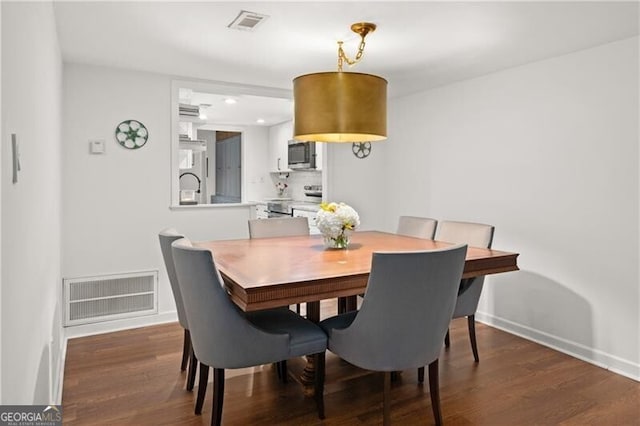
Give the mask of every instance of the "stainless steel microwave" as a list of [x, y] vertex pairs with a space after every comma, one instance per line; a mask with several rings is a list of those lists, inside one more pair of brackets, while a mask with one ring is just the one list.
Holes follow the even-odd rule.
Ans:
[[293, 140], [290, 140], [288, 144], [288, 167], [291, 169], [316, 169], [316, 149], [315, 142], [301, 142]]

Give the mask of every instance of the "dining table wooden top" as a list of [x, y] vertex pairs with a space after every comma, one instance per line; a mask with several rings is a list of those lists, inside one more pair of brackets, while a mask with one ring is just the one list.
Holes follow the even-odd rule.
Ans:
[[[373, 252], [434, 250], [450, 247], [451, 243], [410, 237], [375, 231], [353, 232], [347, 249], [326, 249], [321, 235], [270, 238], [210, 241], [196, 242], [195, 246], [209, 249], [222, 276], [231, 298], [243, 310], [252, 311], [332, 298], [351, 296], [364, 293], [370, 271]], [[518, 253], [472, 247], [468, 247], [463, 275], [466, 278], [518, 270], [517, 261]]]

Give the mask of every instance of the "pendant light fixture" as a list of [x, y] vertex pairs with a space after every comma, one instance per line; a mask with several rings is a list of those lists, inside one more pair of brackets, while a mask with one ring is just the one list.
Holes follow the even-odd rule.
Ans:
[[347, 57], [342, 47], [343, 42], [338, 40], [338, 71], [316, 73], [299, 76], [293, 80], [294, 106], [294, 139], [302, 141], [335, 142], [363, 142], [384, 140], [387, 136], [386, 115], [387, 81], [379, 76], [342, 71], [344, 61], [350, 66], [360, 62], [364, 52], [366, 35], [376, 29], [375, 24], [365, 22], [352, 24], [351, 30], [360, 35], [361, 39], [357, 54], [353, 60]]

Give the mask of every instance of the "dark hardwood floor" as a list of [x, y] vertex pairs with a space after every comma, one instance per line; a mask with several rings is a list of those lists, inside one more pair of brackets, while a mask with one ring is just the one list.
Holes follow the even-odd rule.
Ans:
[[[450, 350], [443, 349], [440, 359], [441, 403], [444, 423], [450, 425], [640, 425], [640, 383], [607, 371], [558, 352], [478, 323], [476, 328], [481, 363], [474, 363], [468, 339], [465, 318], [452, 323]], [[194, 425], [209, 424], [211, 411], [211, 387], [210, 382], [202, 417], [193, 415], [195, 392], [185, 391], [185, 373], [180, 371], [183, 330], [175, 323], [74, 339], [68, 342], [63, 391], [64, 424]], [[327, 364], [325, 394], [326, 420], [318, 421], [314, 400], [303, 397], [300, 385], [292, 379], [286, 384], [279, 383], [273, 366], [227, 371], [223, 425], [373, 425], [382, 423], [382, 375], [357, 369], [327, 352]], [[392, 386], [392, 423], [399, 425], [433, 425], [428, 387], [418, 384], [416, 371], [406, 370]], [[289, 361], [290, 374], [297, 377], [304, 365], [302, 360]], [[323, 304], [323, 317], [331, 314], [333, 304]]]

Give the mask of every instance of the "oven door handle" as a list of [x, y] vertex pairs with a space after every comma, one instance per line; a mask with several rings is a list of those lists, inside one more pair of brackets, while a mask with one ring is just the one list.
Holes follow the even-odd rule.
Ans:
[[274, 211], [266, 210], [268, 218], [285, 217], [292, 217], [292, 213], [287, 213]]

